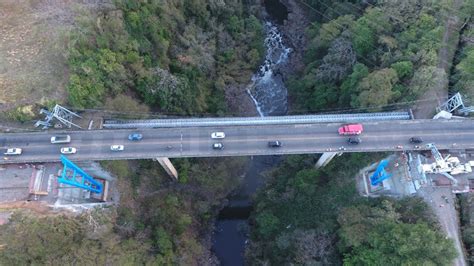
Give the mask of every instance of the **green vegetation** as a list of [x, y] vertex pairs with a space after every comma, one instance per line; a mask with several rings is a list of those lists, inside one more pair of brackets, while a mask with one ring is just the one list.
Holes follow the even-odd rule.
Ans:
[[432, 86], [446, 80], [446, 74], [436, 68], [438, 61], [437, 53], [440, 47], [441, 37], [443, 29], [444, 17], [439, 15], [445, 10], [441, 3], [418, 1], [386, 1], [377, 5], [357, 4], [346, 1], [321, 1], [307, 1], [312, 7], [314, 21], [308, 29], [309, 42], [304, 71], [289, 81], [289, 89], [295, 100], [294, 109], [298, 110], [319, 111], [329, 108], [354, 108], [381, 107], [395, 103], [414, 100]]
[[72, 217], [61, 215], [40, 217], [36, 214], [17, 213], [12, 216], [10, 223], [0, 226], [0, 243], [4, 245], [0, 253], [0, 265], [69, 265], [74, 262], [80, 265], [103, 265], [109, 263], [116, 265], [131, 265], [151, 263], [154, 261], [146, 253], [150, 247], [149, 243], [141, 243], [133, 239], [122, 241], [114, 232], [111, 221], [117, 214], [112, 210], [100, 210], [76, 217]]
[[69, 265], [74, 262], [80, 265], [104, 265], [110, 263], [114, 265], [201, 265], [207, 264], [208, 245], [201, 235], [209, 233], [215, 210], [221, 203], [224, 197], [239, 184], [239, 177], [243, 169], [245, 159], [202, 159], [189, 161], [185, 159], [175, 162], [187, 180], [180, 183], [172, 182], [155, 161], [128, 162], [124, 161], [103, 162], [103, 166], [117, 174], [119, 179], [116, 185], [120, 192], [120, 206], [95, 210], [76, 217], [72, 216], [47, 216], [29, 215], [17, 213], [12, 217], [11, 222], [0, 227], [0, 265]]
[[3, 113], [0, 116], [5, 118], [8, 120], [22, 122], [27, 122], [31, 121], [36, 117], [35, 112], [35, 106], [33, 105], [27, 105], [25, 106], [21, 106]]
[[454, 75], [451, 77], [454, 81], [454, 85], [453, 87], [455, 91], [460, 91], [464, 95], [471, 99], [474, 94], [474, 45], [470, 44], [467, 40], [471, 39], [474, 38], [474, 29], [472, 26], [468, 27], [461, 38], [462, 40], [466, 40], [461, 43], [465, 46], [461, 50], [460, 61], [455, 67]]
[[265, 189], [259, 193], [253, 219], [255, 224], [251, 237], [251, 243], [247, 251], [247, 259], [251, 265], [267, 264], [272, 265], [297, 264], [311, 265], [322, 264], [340, 264], [342, 260], [345, 265], [447, 265], [455, 256], [454, 245], [437, 228], [433, 214], [427, 205], [420, 198], [409, 198], [399, 201], [387, 198], [373, 199], [362, 198], [357, 193], [353, 176], [357, 170], [353, 165], [362, 166], [382, 155], [345, 154], [319, 171], [314, 169], [314, 158], [310, 156], [290, 156], [274, 171]]
[[461, 219], [461, 225], [462, 239], [465, 245], [467, 253], [467, 260], [471, 265], [474, 261], [474, 195], [471, 193], [467, 193], [459, 196], [460, 203]]
[[68, 60], [71, 74], [68, 86], [69, 101], [73, 106], [82, 108], [99, 106], [105, 102], [107, 97], [116, 97], [125, 92], [138, 94], [141, 100], [153, 108], [167, 113], [190, 114], [207, 112], [216, 113], [225, 112], [224, 87], [234, 83], [247, 81], [251, 73], [263, 56], [263, 29], [259, 20], [251, 13], [252, 5], [225, 1], [220, 4], [209, 4], [204, 0], [177, 2], [156, 2], [125, 0], [115, 0], [116, 9], [102, 11], [98, 14], [86, 13], [78, 20], [81, 29], [70, 36]]
[[[150, 1], [116, 0], [113, 7], [97, 12], [85, 11], [77, 19], [77, 30], [68, 36], [68, 61], [70, 77], [67, 87], [69, 104], [78, 108], [102, 108], [124, 113], [129, 117], [151, 110], [165, 113], [188, 114], [208, 113], [223, 114], [227, 111], [224, 94], [227, 86], [246, 83], [263, 56], [263, 27], [257, 13], [257, 3], [226, 0], [211, 2], [204, 0], [180, 1]], [[201, 236], [210, 234], [213, 217], [227, 195], [238, 186], [245, 158], [228, 158], [223, 159], [183, 159], [174, 161], [180, 175], [179, 183], [171, 181], [156, 162], [150, 161], [127, 162], [123, 161], [104, 162], [103, 166], [118, 176], [117, 188], [120, 193], [120, 207], [97, 211], [103, 214], [98, 225], [88, 215], [73, 217], [61, 216], [34, 217], [17, 213], [10, 222], [0, 228], [0, 265], [26, 265], [30, 264], [65, 265], [71, 264], [86, 265], [204, 265], [208, 263], [209, 243]], [[23, 119], [22, 109], [10, 114], [18, 119]]]

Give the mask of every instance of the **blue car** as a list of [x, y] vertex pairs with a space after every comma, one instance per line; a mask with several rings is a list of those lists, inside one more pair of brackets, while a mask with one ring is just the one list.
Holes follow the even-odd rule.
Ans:
[[131, 141], [137, 141], [141, 140], [143, 136], [141, 135], [143, 134], [137, 133], [133, 133], [129, 135], [128, 138]]

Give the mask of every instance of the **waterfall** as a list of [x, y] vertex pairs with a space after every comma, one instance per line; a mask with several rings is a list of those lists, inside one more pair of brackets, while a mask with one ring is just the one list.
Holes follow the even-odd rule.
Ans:
[[287, 62], [291, 49], [284, 45], [282, 36], [277, 27], [272, 23], [268, 21], [265, 24], [266, 37], [264, 43], [266, 50], [265, 60], [251, 79], [251, 83], [247, 87], [247, 91], [254, 103], [260, 116], [275, 115], [282, 115], [287, 113], [287, 90], [284, 84], [281, 76], [278, 72], [279, 67]]

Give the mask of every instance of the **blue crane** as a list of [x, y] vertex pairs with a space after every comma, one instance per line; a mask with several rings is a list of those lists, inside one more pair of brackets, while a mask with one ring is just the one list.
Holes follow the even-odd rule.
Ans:
[[65, 156], [61, 155], [60, 159], [64, 166], [61, 176], [58, 178], [58, 182], [85, 189], [94, 193], [101, 194], [103, 190], [103, 184], [97, 181], [76, 165]]
[[382, 182], [382, 181], [391, 177], [392, 175], [393, 174], [389, 174], [385, 171], [385, 167], [389, 164], [388, 160], [382, 160], [377, 167], [376, 170], [372, 176], [370, 177], [371, 185], [375, 186]]

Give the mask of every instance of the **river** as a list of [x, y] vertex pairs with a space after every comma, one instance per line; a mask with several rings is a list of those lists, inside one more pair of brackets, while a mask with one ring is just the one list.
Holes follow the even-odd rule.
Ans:
[[[279, 160], [279, 156], [259, 156], [251, 158], [241, 188], [228, 199], [228, 203], [221, 211], [216, 222], [212, 249], [222, 265], [244, 265], [245, 260], [244, 255], [249, 229], [248, 220], [252, 207], [253, 198], [256, 192], [263, 184], [263, 178], [262, 173], [272, 168]], [[271, 1], [265, 1], [267, 12], [271, 14], [271, 19], [264, 20], [266, 38], [265, 43], [266, 53], [264, 61], [252, 77], [247, 88], [247, 92], [254, 103], [260, 116], [283, 115], [287, 113], [288, 106], [287, 97], [287, 91], [278, 68], [287, 62], [291, 49], [285, 46], [282, 36], [277, 27], [277, 23], [283, 23], [287, 13], [286, 8], [276, 0]]]

